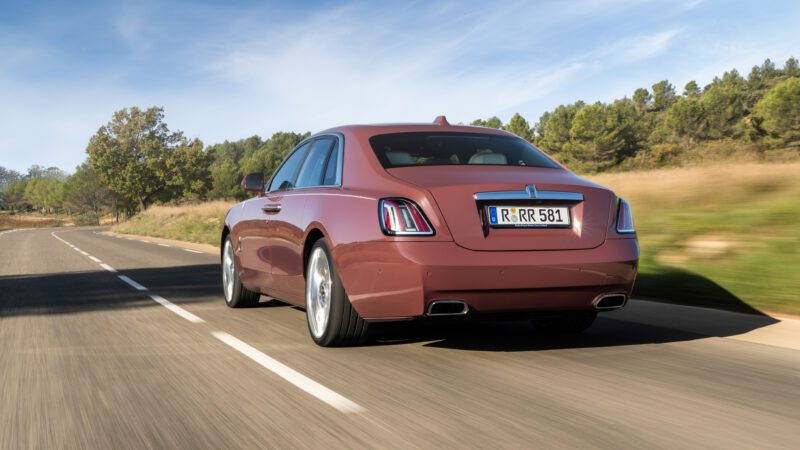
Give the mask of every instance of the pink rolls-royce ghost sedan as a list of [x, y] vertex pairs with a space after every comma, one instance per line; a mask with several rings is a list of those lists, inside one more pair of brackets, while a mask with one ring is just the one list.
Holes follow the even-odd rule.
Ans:
[[538, 329], [555, 332], [579, 332], [590, 326], [599, 312], [625, 307], [636, 275], [639, 252], [629, 204], [609, 190], [577, 176], [526, 141], [505, 131], [469, 126], [452, 126], [441, 116], [431, 124], [360, 125], [336, 127], [313, 135], [295, 147], [267, 182], [263, 174], [247, 174], [241, 185], [258, 195], [231, 208], [221, 233], [222, 276], [226, 303], [232, 307], [254, 306], [262, 293], [305, 308], [310, 335], [319, 346], [350, 345], [364, 342], [369, 323], [441, 316], [512, 317], [530, 319]]

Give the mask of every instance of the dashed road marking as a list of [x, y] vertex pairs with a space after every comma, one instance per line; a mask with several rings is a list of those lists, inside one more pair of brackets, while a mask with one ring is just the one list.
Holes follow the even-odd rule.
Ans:
[[[160, 296], [153, 294], [149, 294], [150, 298], [181, 317], [194, 323], [205, 323], [203, 319], [191, 313]], [[68, 246], [80, 253], [83, 254], [107, 271], [114, 273], [118, 273], [118, 271], [109, 265], [104, 263], [99, 259], [85, 252], [57, 235], [56, 232], [51, 232], [51, 235]], [[124, 275], [118, 275], [119, 279], [135, 289], [139, 291], [148, 291], [148, 288], [128, 277]]]
[[[154, 242], [149, 240], [143, 239], [139, 239], [126, 236], [122, 236], [113, 234], [106, 234], [106, 236], [115, 237], [113, 238], [142, 242], [140, 243], [152, 244], [168, 248], [178, 248], [187, 252], [198, 254], [203, 254], [207, 252], [180, 247], [176, 247], [172, 245], [163, 243]], [[94, 232], [96, 234], [100, 234], [102, 233]]]
[[154, 294], [150, 294], [149, 297], [174, 313], [193, 323], [204, 323], [205, 321], [201, 318], [195, 315], [175, 304], [158, 295]]
[[144, 286], [140, 284], [128, 277], [124, 275], [119, 275], [118, 278], [135, 289], [139, 291], [146, 291], [149, 289]]
[[228, 333], [217, 331], [212, 333], [216, 338], [243, 354], [263, 367], [269, 370], [300, 389], [344, 413], [356, 413], [365, 412], [364, 408], [343, 396], [278, 361]]
[[[366, 412], [365, 408], [275, 359], [233, 336], [228, 333], [220, 331], [210, 333], [216, 338], [249, 358], [261, 366], [272, 372], [298, 388], [345, 414]], [[138, 291], [147, 292], [150, 298], [177, 315], [193, 323], [200, 324], [205, 323], [205, 320], [175, 304], [157, 294], [149, 293], [149, 289], [127, 276], [118, 274], [119, 279]], [[81, 250], [52, 232], [51, 235], [65, 244], [96, 262], [104, 269], [113, 273], [118, 273], [117, 270], [93, 256]], [[191, 252], [202, 253], [194, 250], [184, 249]], [[158, 244], [167, 247], [171, 247], [164, 244]]]

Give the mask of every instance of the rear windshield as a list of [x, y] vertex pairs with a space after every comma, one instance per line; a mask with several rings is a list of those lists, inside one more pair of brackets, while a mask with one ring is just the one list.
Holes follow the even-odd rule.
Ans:
[[552, 168], [559, 167], [531, 145], [521, 139], [512, 137], [487, 134], [443, 132], [409, 132], [374, 136], [370, 138], [370, 144], [384, 168], [441, 165], [481, 165], [526, 166]]

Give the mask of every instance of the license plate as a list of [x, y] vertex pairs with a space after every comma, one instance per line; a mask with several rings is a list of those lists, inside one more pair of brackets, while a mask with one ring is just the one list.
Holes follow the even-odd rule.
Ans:
[[493, 227], [524, 227], [528, 228], [533, 227], [569, 227], [571, 223], [570, 220], [570, 212], [568, 207], [532, 206], [488, 206], [489, 225]]

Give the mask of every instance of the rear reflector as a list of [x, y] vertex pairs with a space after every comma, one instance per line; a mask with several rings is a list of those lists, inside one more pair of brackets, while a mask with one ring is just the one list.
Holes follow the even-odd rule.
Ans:
[[415, 235], [433, 235], [434, 231], [424, 215], [416, 204], [409, 200], [399, 198], [381, 199], [379, 208], [381, 228], [384, 234], [392, 236]]

